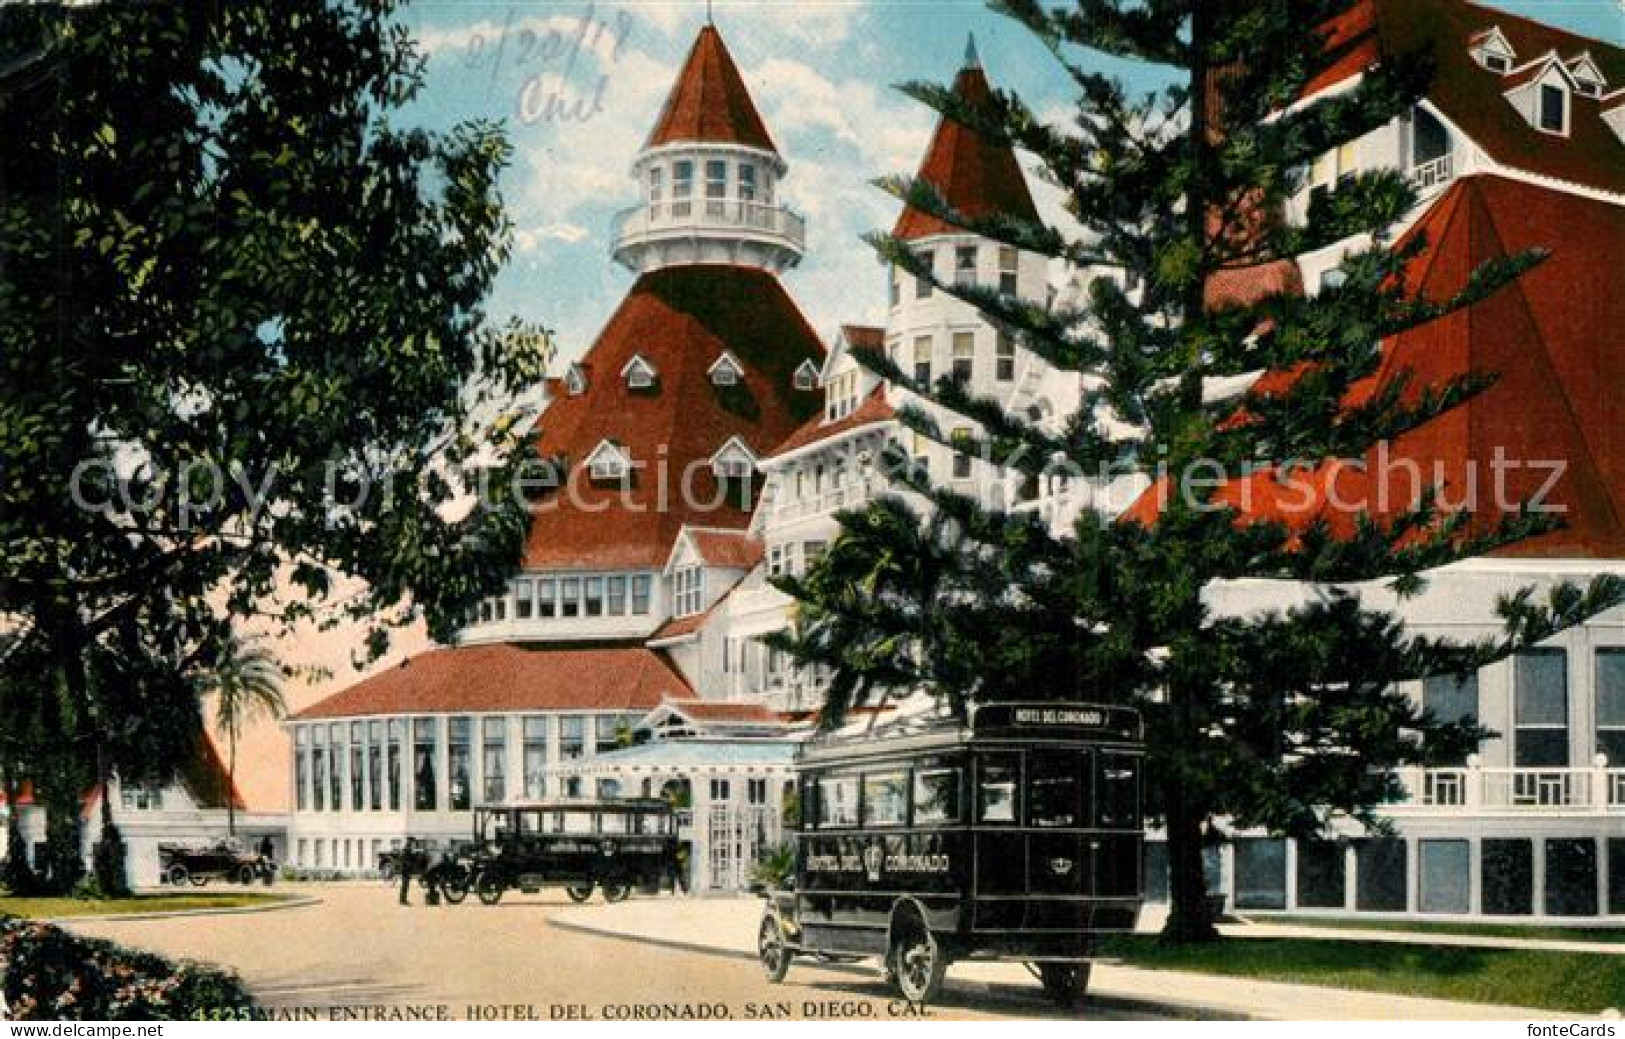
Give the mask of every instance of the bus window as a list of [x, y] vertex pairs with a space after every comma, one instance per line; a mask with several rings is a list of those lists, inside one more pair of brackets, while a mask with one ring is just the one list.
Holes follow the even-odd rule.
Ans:
[[1139, 764], [1137, 758], [1121, 755], [1100, 755], [1100, 770], [1099, 824], [1104, 827], [1137, 828], [1140, 824]]
[[914, 809], [914, 824], [927, 825], [958, 822], [960, 817], [960, 787], [959, 774], [957, 769], [922, 769], [915, 773], [913, 789]]
[[821, 827], [842, 827], [855, 825], [858, 820], [858, 785], [857, 776], [820, 779], [818, 799], [820, 814], [818, 822]]
[[906, 810], [906, 773], [897, 772], [864, 776], [863, 824], [884, 826], [901, 825], [905, 822]]
[[978, 768], [977, 821], [991, 823], [1014, 823], [1017, 817], [1017, 793], [1020, 775], [1019, 759], [1013, 755], [996, 755], [982, 759]]
[[1084, 751], [1035, 751], [1028, 754], [1028, 825], [1035, 827], [1079, 828], [1088, 825], [1088, 757]]
[[[519, 814], [518, 822], [521, 832], [527, 836], [542, 833], [542, 814], [538, 812], [524, 812]], [[507, 819], [499, 819], [499, 826], [505, 829], [507, 824]]]

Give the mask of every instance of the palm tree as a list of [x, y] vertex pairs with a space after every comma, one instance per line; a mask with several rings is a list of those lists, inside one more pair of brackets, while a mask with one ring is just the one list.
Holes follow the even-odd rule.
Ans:
[[233, 635], [220, 645], [212, 660], [205, 666], [198, 678], [201, 691], [215, 696], [215, 722], [218, 730], [225, 735], [228, 746], [228, 779], [231, 789], [227, 790], [228, 834], [235, 837], [235, 772], [238, 742], [245, 726], [259, 716], [278, 719], [286, 713], [286, 705], [282, 692], [284, 670], [273, 654], [255, 638], [246, 639]]

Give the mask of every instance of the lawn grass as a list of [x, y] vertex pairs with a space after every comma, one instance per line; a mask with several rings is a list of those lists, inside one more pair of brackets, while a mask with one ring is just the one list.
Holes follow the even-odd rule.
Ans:
[[290, 896], [264, 893], [200, 893], [196, 894], [150, 894], [118, 899], [26, 898], [0, 897], [0, 914], [34, 919], [175, 912], [194, 910], [257, 907], [285, 901]]
[[1400, 995], [1567, 1011], [1595, 1013], [1625, 1003], [1625, 956], [1539, 950], [1516, 950], [1296, 938], [1231, 939], [1205, 946], [1163, 947], [1150, 935], [1114, 938], [1102, 945], [1102, 954], [1139, 968], [1185, 971]]
[[1489, 937], [1502, 937], [1531, 939], [1625, 944], [1625, 928], [1605, 927], [1571, 927], [1543, 925], [1492, 924], [1360, 919], [1270, 915], [1248, 917], [1249, 922], [1260, 925], [1277, 925], [1308, 928], [1347, 929]]

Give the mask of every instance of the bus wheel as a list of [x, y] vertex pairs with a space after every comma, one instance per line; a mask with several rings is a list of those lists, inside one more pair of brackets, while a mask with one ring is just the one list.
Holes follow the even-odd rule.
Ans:
[[788, 948], [781, 928], [776, 918], [770, 915], [764, 918], [759, 931], [758, 944], [759, 959], [768, 980], [776, 984], [782, 981], [787, 974], [793, 955]]
[[459, 905], [465, 900], [470, 890], [470, 874], [466, 868], [458, 868], [449, 872], [447, 876], [442, 880], [441, 887], [442, 896], [449, 905]]
[[247, 865], [239, 866], [236, 876], [237, 882], [245, 886], [252, 884], [256, 878], [255, 870], [253, 866]]
[[190, 879], [189, 871], [185, 865], [177, 863], [170, 866], [164, 877], [170, 885], [176, 887], [186, 886]]
[[1088, 963], [1044, 963], [1039, 966], [1040, 979], [1045, 992], [1053, 1002], [1064, 1008], [1074, 1008], [1081, 1000], [1086, 992], [1092, 965]]
[[933, 1000], [940, 990], [947, 964], [947, 958], [942, 947], [922, 921], [911, 912], [900, 918], [894, 925], [891, 964], [899, 991], [911, 1003], [922, 1004]]
[[587, 883], [570, 884], [565, 887], [565, 892], [572, 902], [580, 904], [588, 901], [593, 891], [593, 886], [591, 882]]
[[492, 873], [483, 871], [475, 878], [475, 891], [482, 904], [492, 906], [497, 905], [503, 894], [504, 888], [500, 878]]
[[606, 903], [615, 903], [623, 901], [629, 896], [631, 889], [630, 885], [623, 881], [611, 881], [602, 883], [601, 888]]

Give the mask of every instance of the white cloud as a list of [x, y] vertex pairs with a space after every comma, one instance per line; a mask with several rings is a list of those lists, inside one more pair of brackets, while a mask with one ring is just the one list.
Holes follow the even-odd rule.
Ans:
[[570, 244], [576, 244], [588, 239], [591, 234], [587, 228], [577, 224], [565, 222], [518, 228], [514, 231], [515, 248], [521, 253], [532, 253], [543, 247], [546, 243], [554, 241]]

